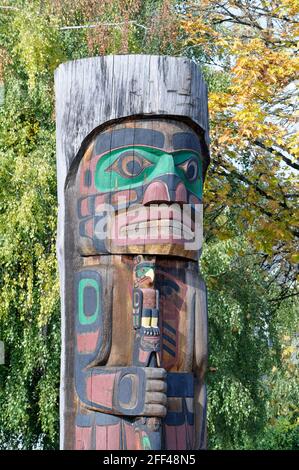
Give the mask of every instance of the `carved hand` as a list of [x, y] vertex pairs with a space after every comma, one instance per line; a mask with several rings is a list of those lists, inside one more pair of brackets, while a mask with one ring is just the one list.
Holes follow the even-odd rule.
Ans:
[[146, 379], [145, 392], [145, 396], [144, 415], [147, 416], [164, 417], [167, 412], [167, 385], [166, 380], [167, 374], [165, 369], [159, 368], [152, 368], [148, 367], [144, 368]]
[[118, 377], [114, 387], [113, 408], [117, 414], [121, 414], [134, 416], [165, 417], [167, 410], [167, 394], [166, 373], [165, 369], [148, 367], [130, 367], [124, 369]]

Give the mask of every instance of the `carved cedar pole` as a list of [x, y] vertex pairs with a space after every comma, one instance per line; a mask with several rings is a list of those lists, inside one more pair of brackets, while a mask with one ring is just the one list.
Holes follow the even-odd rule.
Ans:
[[184, 58], [136, 55], [87, 58], [60, 65], [55, 74], [57, 133], [57, 167], [59, 208], [57, 244], [61, 286], [62, 336], [60, 419], [61, 427], [61, 449], [199, 449], [205, 447], [206, 421], [206, 394], [204, 380], [207, 356], [207, 320], [205, 284], [198, 271], [198, 261], [201, 251], [202, 188], [209, 159], [207, 95], [206, 86], [196, 65]]

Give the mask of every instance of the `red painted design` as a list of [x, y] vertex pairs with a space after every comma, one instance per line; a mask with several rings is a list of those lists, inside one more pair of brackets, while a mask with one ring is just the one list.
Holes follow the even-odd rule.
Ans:
[[176, 189], [175, 195], [176, 194], [175, 200], [176, 202], [187, 203], [188, 199], [187, 198], [187, 191], [185, 186], [183, 183], [179, 183]]
[[93, 238], [94, 232], [94, 226], [93, 228], [94, 223], [94, 219], [92, 218], [85, 222], [85, 231], [87, 236], [91, 238]]
[[113, 388], [116, 375], [114, 374], [105, 374], [103, 375], [99, 374], [95, 374], [87, 377], [86, 390], [86, 394], [88, 400], [111, 409], [112, 408]]
[[75, 449], [78, 450], [86, 450], [91, 449], [91, 436], [92, 428], [90, 427], [82, 427], [76, 426], [75, 439]]
[[120, 423], [119, 423], [115, 425], [105, 426], [96, 426], [96, 450], [107, 450], [105, 449], [114, 450], [120, 450]]
[[143, 196], [143, 204], [146, 204], [151, 202], [170, 201], [170, 198], [167, 185], [163, 182], [159, 181], [155, 181], [148, 186]]
[[[187, 429], [185, 424], [178, 426], [173, 426], [165, 425], [166, 448], [168, 450], [184, 450], [188, 449], [186, 439], [187, 435], [186, 433]], [[188, 428], [192, 428], [192, 426], [188, 426]]]
[[[87, 193], [94, 193], [97, 191], [95, 187], [94, 178], [96, 166], [99, 160], [103, 155], [99, 156], [98, 155], [96, 156], [92, 156], [91, 158], [82, 160], [82, 164], [80, 170], [80, 191], [82, 194]], [[89, 187], [85, 187], [84, 182], [84, 177], [86, 170], [90, 170], [92, 177], [91, 184]]]
[[[160, 311], [165, 326], [160, 325], [162, 333], [162, 345], [161, 353], [162, 357], [161, 366], [168, 370], [178, 364], [179, 339], [180, 337], [180, 316], [185, 314], [185, 302], [187, 290], [186, 286], [173, 276], [169, 274], [166, 275], [164, 272], [159, 271], [156, 273], [166, 280], [170, 279], [180, 287], [178, 292], [173, 291], [168, 297], [162, 296], [160, 298]], [[175, 345], [171, 343], [167, 340], [167, 336], [171, 339], [175, 342]], [[175, 355], [170, 354], [167, 349], [169, 349], [175, 353]], [[166, 325], [170, 325], [171, 329], [167, 329]], [[163, 345], [165, 345], [166, 349], [163, 349]], [[175, 332], [171, 331], [175, 329]], [[163, 337], [164, 334], [166, 337]]]
[[[163, 316], [164, 325], [168, 325], [175, 330], [175, 333], [164, 326], [162, 326], [162, 346], [161, 350], [162, 360], [162, 367], [166, 368], [167, 370], [174, 366], [178, 363], [179, 339], [179, 322], [180, 310], [177, 309], [173, 303], [169, 302], [164, 303], [161, 298], [160, 306], [160, 310]], [[168, 337], [172, 339], [175, 343], [175, 344], [168, 342]], [[173, 351], [174, 355], [170, 354], [167, 349]], [[167, 348], [163, 349], [164, 344]]]
[[185, 424], [182, 425], [174, 427], [176, 428], [176, 441], [177, 447], [176, 445], [176, 450], [186, 450], [186, 429]]
[[[126, 449], [129, 450], [137, 450], [138, 448], [138, 443], [136, 442], [140, 439], [138, 439], [138, 434], [136, 437], [134, 427], [125, 423], [124, 422], [124, 426], [126, 441]], [[137, 440], [136, 438], [137, 436]]]
[[160, 341], [160, 337], [158, 336], [153, 337], [149, 336], [144, 336], [143, 338], [143, 342], [148, 344], [150, 346], [151, 350], [155, 350], [155, 346], [156, 347], [158, 346]]
[[110, 450], [119, 450], [120, 448], [120, 422], [119, 424], [113, 425], [107, 427], [108, 437], [108, 447], [106, 447]]
[[135, 431], [136, 433], [136, 450], [144, 450], [143, 439], [143, 438], [147, 436], [148, 435], [144, 432], [142, 432], [139, 430], [140, 431]]
[[91, 215], [89, 209], [89, 202], [88, 204], [89, 199], [88, 197], [81, 200], [80, 209], [80, 213], [81, 217], [86, 217], [90, 215]]
[[138, 358], [140, 362], [145, 363], [146, 363], [149, 357], [150, 353], [150, 352], [145, 351], [141, 349], [139, 351], [139, 356]]
[[176, 444], [176, 427], [174, 426], [165, 425], [165, 436], [166, 450], [175, 450], [177, 449]]
[[90, 353], [95, 351], [99, 335], [99, 331], [88, 333], [77, 334], [77, 349], [79, 353]]
[[143, 308], [155, 308], [156, 306], [156, 290], [151, 288], [144, 288], [142, 289], [143, 297]]
[[186, 438], [187, 444], [187, 448], [191, 450], [194, 449], [195, 445], [195, 441], [194, 443], [195, 437], [195, 426], [186, 424], [186, 430], [187, 440]]
[[110, 448], [107, 445], [107, 426], [96, 426], [96, 450], [106, 450]]
[[[177, 294], [174, 294], [170, 297], [161, 299], [161, 302], [163, 302], [163, 307], [167, 313], [169, 312], [169, 308], [171, 308], [170, 312], [171, 312], [168, 316], [168, 318], [176, 318], [177, 315], [181, 310], [184, 300], [180, 298]], [[173, 314], [172, 309], [175, 308], [175, 314]]]

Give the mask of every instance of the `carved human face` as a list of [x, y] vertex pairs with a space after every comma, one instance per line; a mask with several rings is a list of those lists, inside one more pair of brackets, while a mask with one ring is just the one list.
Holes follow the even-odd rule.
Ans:
[[[83, 254], [118, 253], [169, 254], [196, 259], [198, 250], [190, 254], [184, 245], [195, 237], [195, 207], [201, 207], [203, 178], [201, 145], [199, 136], [187, 125], [173, 120], [159, 119], [127, 121], [110, 127], [96, 136], [87, 149], [79, 165], [75, 186], [75, 198], [77, 199], [78, 239], [79, 248]], [[181, 209], [188, 208], [185, 218]]]

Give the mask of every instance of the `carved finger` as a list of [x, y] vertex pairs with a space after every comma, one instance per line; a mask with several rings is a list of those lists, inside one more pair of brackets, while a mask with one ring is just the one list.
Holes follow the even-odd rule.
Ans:
[[144, 415], [146, 416], [165, 417], [167, 413], [167, 411], [166, 407], [162, 405], [153, 404], [151, 405], [145, 405], [144, 410]]
[[152, 368], [148, 367], [150, 368], [145, 368], [145, 371], [147, 378], [152, 379], [158, 379], [165, 380], [167, 375], [167, 373], [165, 369], [161, 368]]
[[164, 393], [156, 392], [148, 392], [147, 394], [146, 392], [145, 402], [146, 404], [150, 403], [154, 404], [158, 404], [166, 406], [167, 402], [167, 397]]
[[161, 380], [148, 380], [147, 383], [146, 387], [146, 391], [151, 392], [161, 392], [166, 393], [167, 389], [167, 384], [165, 381]]

